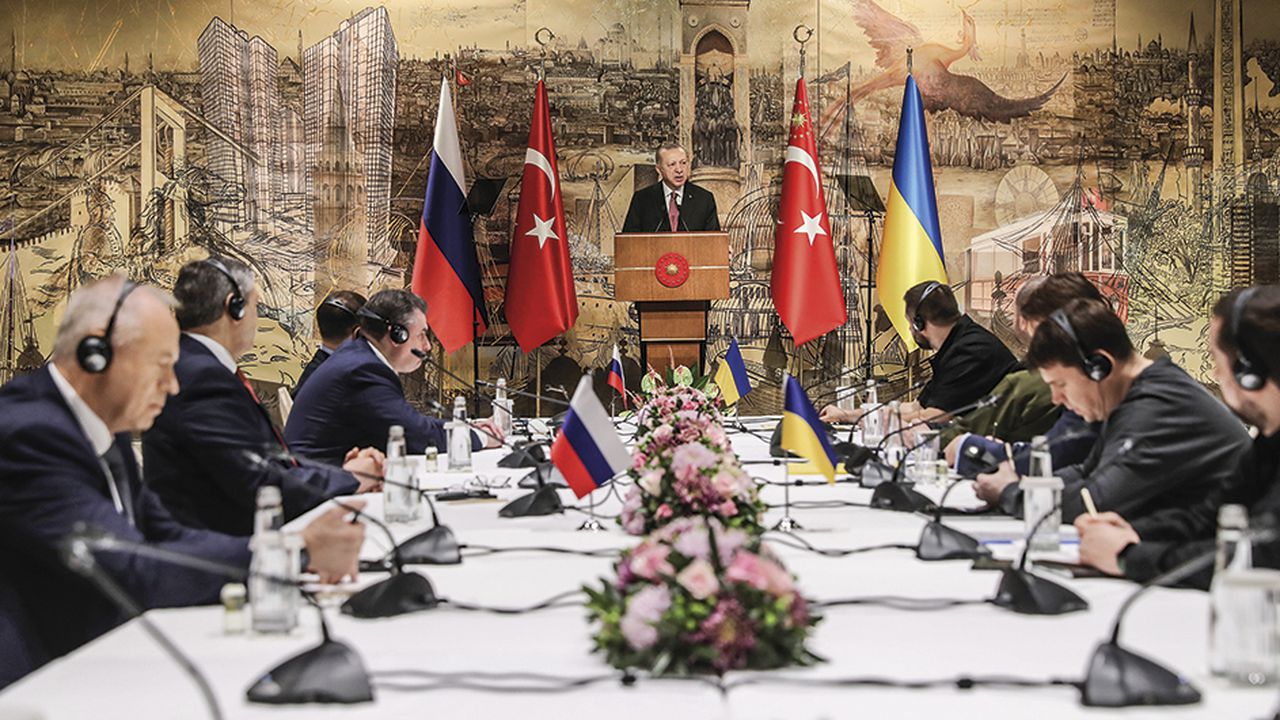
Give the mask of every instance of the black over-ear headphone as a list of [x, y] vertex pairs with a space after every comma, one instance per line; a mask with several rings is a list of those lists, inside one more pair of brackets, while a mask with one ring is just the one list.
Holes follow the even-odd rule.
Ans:
[[1264, 386], [1268, 372], [1265, 362], [1250, 357], [1245, 338], [1240, 334], [1240, 325], [1243, 313], [1251, 297], [1256, 293], [1258, 288], [1247, 288], [1239, 293], [1233, 303], [1230, 321], [1231, 332], [1236, 346], [1236, 356], [1232, 366], [1233, 375], [1242, 388], [1248, 391], [1258, 391]]
[[405, 326], [399, 323], [394, 323], [382, 316], [364, 307], [363, 307], [355, 313], [358, 317], [368, 318], [388, 328], [388, 336], [394, 344], [399, 345], [406, 343], [409, 339], [409, 331]]
[[1100, 382], [1110, 375], [1113, 369], [1113, 362], [1105, 355], [1096, 351], [1085, 351], [1072, 324], [1064, 310], [1060, 308], [1055, 311], [1049, 316], [1070, 338], [1080, 358], [1082, 369], [1089, 378], [1095, 382]]
[[941, 283], [932, 280], [924, 289], [916, 305], [916, 308], [911, 321], [912, 327], [918, 332], [923, 333], [925, 329], [925, 321], [922, 314], [922, 308], [926, 298], [935, 290], [941, 287]]
[[86, 373], [97, 374], [104, 372], [111, 364], [113, 353], [111, 342], [112, 332], [120, 310], [126, 298], [137, 286], [132, 280], [126, 280], [123, 284], [117, 298], [103, 334], [87, 336], [81, 339], [76, 348], [76, 357], [79, 365]]
[[333, 297], [327, 297], [321, 304], [337, 308], [348, 315], [352, 316], [354, 318], [358, 317], [356, 312], [338, 299]]
[[205, 260], [206, 264], [214, 268], [224, 275], [232, 286], [232, 294], [227, 303], [227, 314], [234, 320], [242, 320], [245, 315], [246, 301], [238, 283], [228, 268], [219, 259], [211, 257]]

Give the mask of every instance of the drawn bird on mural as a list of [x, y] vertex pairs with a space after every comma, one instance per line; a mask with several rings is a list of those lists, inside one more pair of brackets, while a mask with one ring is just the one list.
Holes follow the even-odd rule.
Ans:
[[1034, 97], [1013, 99], [1001, 96], [977, 78], [950, 72], [949, 66], [967, 56], [974, 60], [979, 60], [975, 20], [962, 10], [962, 27], [959, 34], [959, 47], [952, 48], [938, 43], [926, 43], [916, 26], [887, 12], [872, 0], [850, 0], [855, 21], [863, 30], [876, 52], [876, 64], [884, 72], [850, 89], [848, 98], [839, 100], [826, 110], [821, 121], [822, 135], [837, 125], [847, 106], [880, 90], [901, 87], [907, 74], [907, 48], [913, 49], [913, 71], [927, 111], [951, 109], [962, 115], [979, 119], [1008, 123], [1013, 118], [1023, 117], [1040, 108], [1051, 98], [1065, 79], [1065, 74], [1051, 88]]

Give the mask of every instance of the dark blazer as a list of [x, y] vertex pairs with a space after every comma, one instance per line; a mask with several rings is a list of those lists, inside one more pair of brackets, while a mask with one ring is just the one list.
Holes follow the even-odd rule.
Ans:
[[305, 366], [296, 384], [290, 392], [291, 396], [295, 398], [303, 386], [311, 376], [332, 353], [323, 347], [319, 347]]
[[41, 655], [35, 644], [34, 629], [15, 587], [14, 580], [0, 572], [0, 648], [4, 648], [0, 655], [0, 690], [26, 675], [42, 663]]
[[[63, 566], [57, 545], [78, 523], [95, 526], [122, 538], [247, 569], [250, 558], [247, 539], [184, 527], [176, 522], [154, 494], [141, 484], [128, 433], [115, 437], [124, 462], [137, 528], [113, 506], [102, 463], [56, 387], [47, 367], [16, 379], [0, 389], [0, 511], [0, 578], [12, 580], [22, 619], [28, 658], [34, 666], [75, 649], [120, 623], [123, 617], [95, 587]], [[227, 578], [125, 553], [98, 553], [97, 562], [137, 602], [147, 609], [213, 603]]]
[[[338, 462], [353, 446], [385, 448], [390, 426], [404, 426], [408, 454], [420, 454], [430, 445], [444, 452], [447, 448], [443, 421], [420, 413], [407, 402], [399, 376], [376, 355], [366, 339], [356, 338], [342, 344], [314, 375], [296, 399], [285, 429], [285, 441], [301, 455], [325, 462]], [[473, 431], [472, 449], [480, 449], [484, 445]]]
[[238, 535], [251, 535], [258, 488], [264, 484], [281, 485], [285, 518], [290, 520], [329, 498], [355, 492], [359, 485], [355, 478], [338, 467], [298, 467], [277, 459], [271, 468], [257, 467], [245, 456], [246, 451], [267, 452], [280, 448], [268, 414], [253, 398], [240, 380], [198, 341], [184, 334], [180, 342], [180, 356], [175, 368], [180, 387], [178, 394], [171, 396], [152, 427], [142, 435], [146, 481], [178, 520], [189, 526]]
[[983, 398], [1007, 375], [1022, 368], [1004, 344], [994, 335], [966, 315], [962, 315], [940, 348], [929, 360], [933, 373], [932, 378], [920, 393], [918, 401], [921, 406], [951, 411]]
[[[634, 192], [624, 223], [622, 233], [651, 233], [671, 231], [663, 183], [659, 182]], [[720, 227], [714, 195], [709, 191], [686, 181], [676, 230], [688, 232], [707, 231], [719, 231]]]

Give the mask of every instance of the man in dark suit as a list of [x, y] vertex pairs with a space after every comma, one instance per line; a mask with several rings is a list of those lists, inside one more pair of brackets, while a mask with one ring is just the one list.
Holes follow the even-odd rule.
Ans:
[[182, 334], [176, 372], [181, 389], [171, 397], [142, 440], [147, 482], [177, 519], [187, 525], [241, 535], [251, 532], [258, 487], [268, 484], [281, 486], [285, 518], [291, 519], [329, 498], [375, 489], [378, 483], [364, 475], [380, 475], [380, 452], [368, 450], [336, 458], [359, 477], [336, 467], [303, 467], [278, 457], [255, 463], [247, 453], [269, 454], [288, 449], [235, 361], [252, 349], [257, 321], [258, 292], [251, 269], [234, 259], [192, 261], [181, 269], [173, 293], [181, 305], [176, 314]]
[[320, 345], [306, 365], [291, 393], [295, 398], [302, 387], [319, 366], [344, 342], [354, 337], [359, 325], [357, 313], [366, 303], [366, 297], [352, 291], [340, 290], [329, 294], [316, 310], [316, 323], [321, 339]]
[[[343, 344], [318, 371], [298, 396], [285, 428], [285, 440], [302, 455], [325, 462], [339, 461], [350, 447], [385, 443], [392, 424], [404, 427], [407, 453], [419, 454], [429, 445], [443, 451], [448, 447], [442, 420], [417, 412], [407, 401], [398, 374], [416, 371], [423, 362], [416, 353], [424, 354], [431, 348], [425, 314], [427, 306], [422, 299], [406, 290], [383, 290], [373, 295], [360, 313], [360, 336]], [[488, 432], [472, 434], [472, 450], [497, 446], [503, 433], [491, 420], [473, 422]]]
[[[60, 544], [81, 524], [133, 542], [246, 569], [251, 561], [247, 538], [188, 528], [175, 521], [154, 493], [141, 483], [131, 447], [131, 433], [146, 429], [178, 386], [173, 367], [178, 357], [179, 330], [172, 313], [173, 298], [151, 287], [126, 285], [123, 277], [115, 276], [82, 287], [70, 298], [49, 365], [0, 387], [0, 505], [0, 574], [12, 592], [7, 602], [0, 596], [0, 608], [16, 627], [31, 668], [66, 653], [114, 627], [125, 619], [94, 586], [64, 567]], [[97, 565], [144, 609], [214, 603], [227, 578], [120, 551], [96, 554]], [[340, 507], [312, 522], [302, 533], [312, 568], [331, 581], [354, 574], [363, 528], [345, 521]]]
[[662, 181], [634, 193], [624, 223], [622, 233], [637, 233], [719, 231], [720, 227], [714, 195], [709, 191], [687, 181], [690, 170], [688, 154], [679, 144], [665, 142], [655, 153], [656, 169]]

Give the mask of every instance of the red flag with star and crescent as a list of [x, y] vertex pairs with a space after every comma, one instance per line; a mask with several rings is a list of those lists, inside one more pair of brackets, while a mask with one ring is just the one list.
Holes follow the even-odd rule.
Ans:
[[811, 121], [805, 83], [802, 77], [797, 80], [789, 141], [785, 158], [770, 290], [774, 305], [797, 346], [816, 338], [844, 324], [848, 319], [838, 271], [822, 185], [815, 138]]
[[519, 203], [511, 244], [511, 257], [506, 291], [505, 314], [513, 335], [523, 351], [529, 352], [572, 327], [577, 319], [578, 311], [546, 91], [543, 82], [539, 81], [536, 88], [533, 116], [523, 171]]

